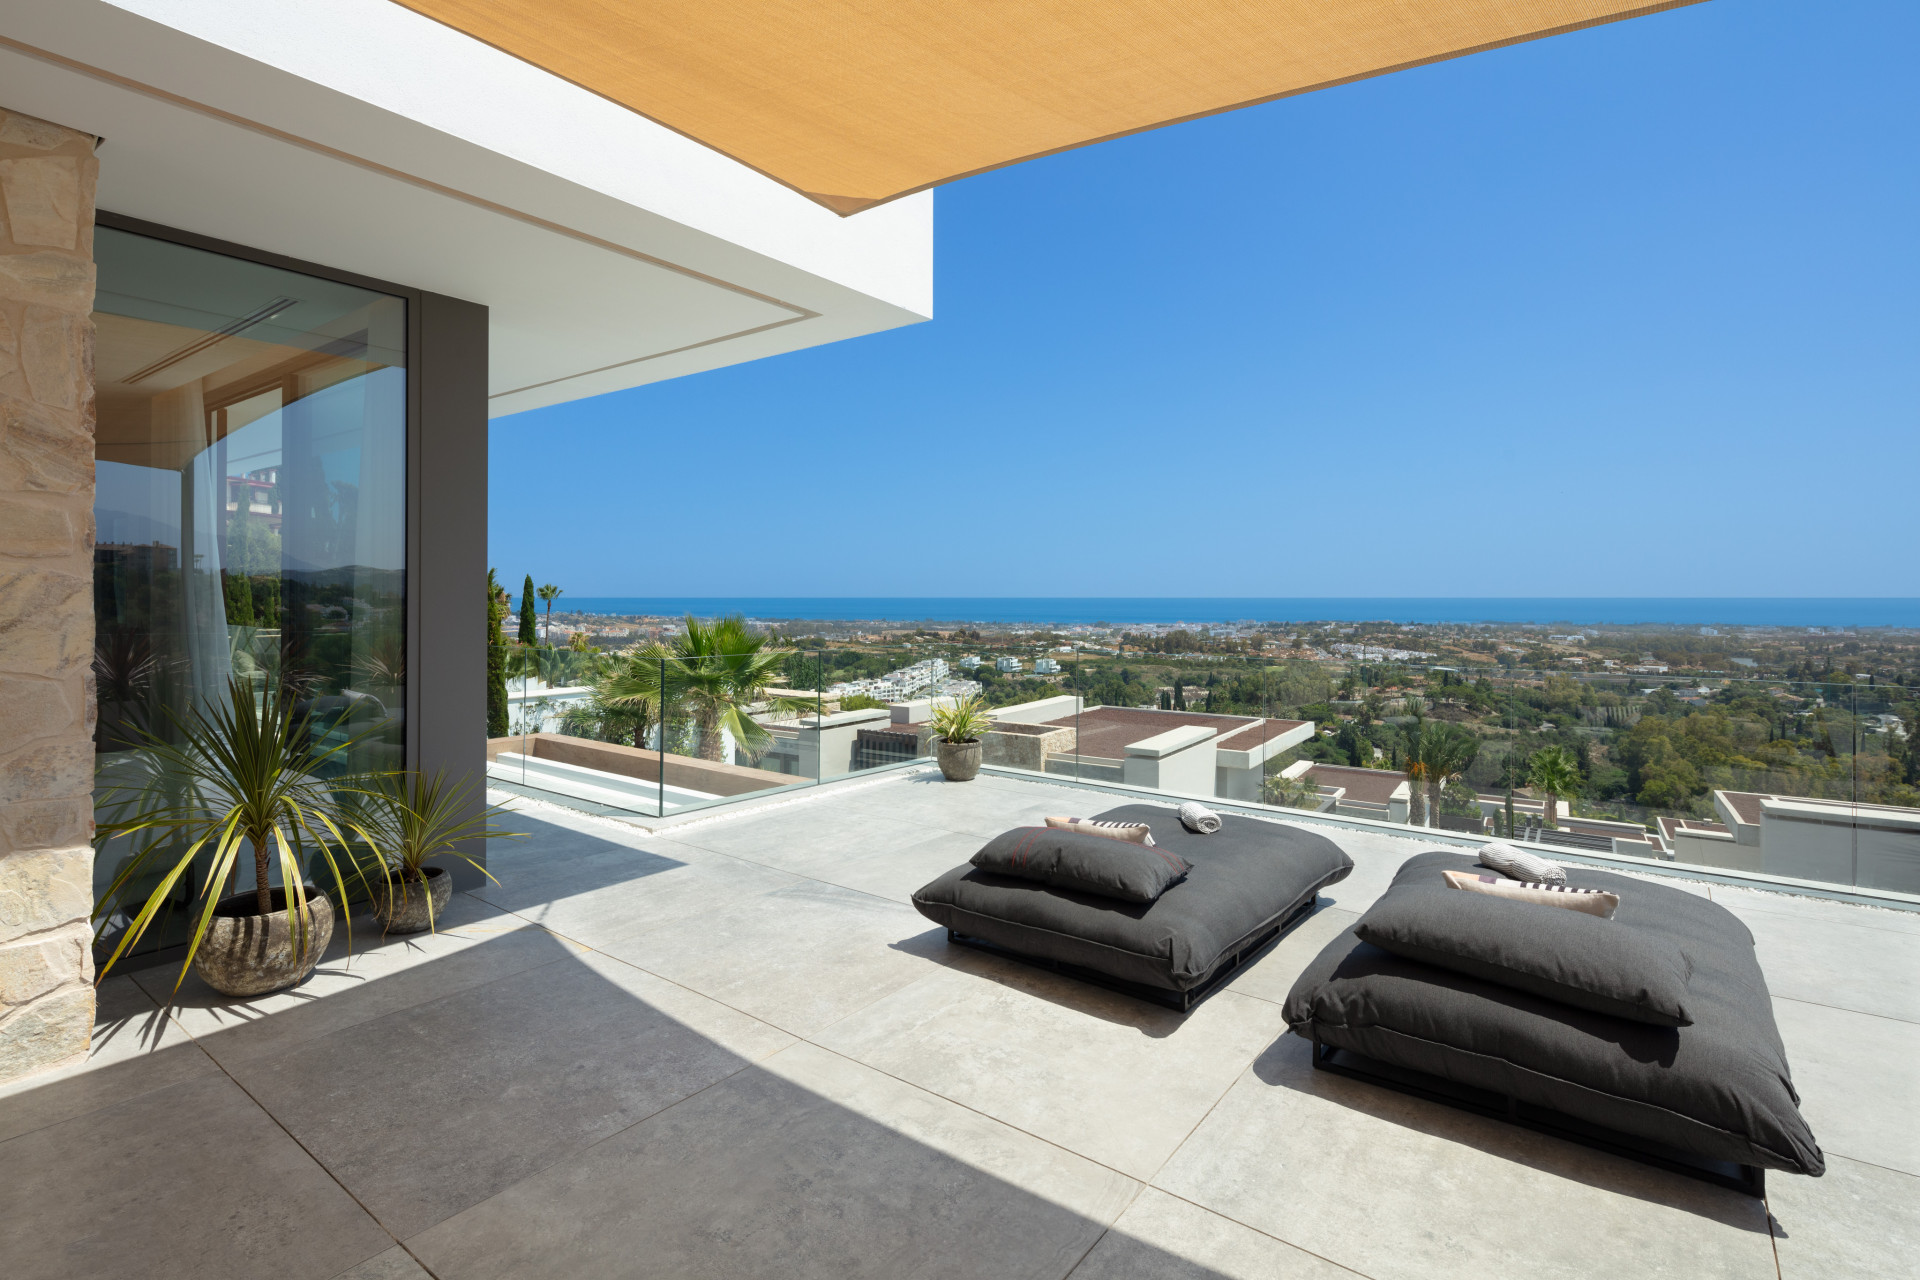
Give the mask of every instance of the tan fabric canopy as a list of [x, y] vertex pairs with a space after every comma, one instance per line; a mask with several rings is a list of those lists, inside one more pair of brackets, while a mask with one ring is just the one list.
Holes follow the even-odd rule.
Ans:
[[406, 6], [591, 90], [735, 158], [843, 214], [978, 172], [1132, 132], [1521, 41], [1672, 8], [1694, 0], [824, 0], [399, 0]]

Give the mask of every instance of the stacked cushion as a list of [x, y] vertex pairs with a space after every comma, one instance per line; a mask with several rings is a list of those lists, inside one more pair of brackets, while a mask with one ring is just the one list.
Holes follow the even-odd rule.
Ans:
[[1202, 986], [1245, 943], [1314, 900], [1320, 888], [1345, 878], [1353, 863], [1330, 839], [1303, 828], [1237, 816], [1216, 834], [1202, 835], [1187, 831], [1173, 809], [1139, 803], [1096, 815], [1103, 820], [1148, 823], [1159, 849], [1180, 856], [1192, 869], [1151, 903], [1133, 903], [963, 864], [914, 893], [914, 906], [929, 919], [958, 933], [1038, 959], [1074, 965], [1116, 979], [1179, 994]]
[[1189, 871], [1192, 865], [1177, 854], [1151, 845], [1089, 833], [1078, 829], [1047, 827], [1018, 828], [994, 838], [971, 859], [971, 865], [983, 871], [1034, 881], [1060, 888], [1137, 904], [1150, 904]]
[[[1285, 1003], [1285, 1018], [1296, 1033], [1320, 1043], [1515, 1099], [1711, 1159], [1818, 1175], [1825, 1161], [1799, 1107], [1750, 932], [1734, 915], [1698, 894], [1584, 867], [1569, 870], [1570, 883], [1617, 893], [1621, 904], [1611, 922], [1531, 905], [1474, 899], [1441, 886], [1443, 868], [1470, 869], [1472, 857], [1436, 852], [1408, 859], [1370, 918], [1405, 949], [1429, 943], [1445, 926], [1436, 922], [1426, 936], [1409, 930], [1408, 917], [1428, 910], [1480, 906], [1504, 912], [1513, 930], [1557, 930], [1569, 940], [1562, 968], [1535, 973], [1540, 982], [1559, 986], [1554, 995], [1526, 989], [1514, 975], [1543, 964], [1539, 949], [1465, 957], [1506, 970], [1497, 980], [1467, 970], [1458, 953], [1486, 943], [1448, 943], [1452, 964], [1395, 953], [1360, 937], [1358, 923], [1309, 963]], [[1690, 1024], [1666, 1027], [1571, 1003], [1564, 997], [1576, 985], [1653, 1010], [1673, 995]], [[1643, 943], [1642, 992], [1625, 982], [1624, 951]], [[1677, 951], [1691, 967], [1683, 986], [1657, 969]], [[1596, 930], [1631, 929], [1620, 952], [1601, 951]]]

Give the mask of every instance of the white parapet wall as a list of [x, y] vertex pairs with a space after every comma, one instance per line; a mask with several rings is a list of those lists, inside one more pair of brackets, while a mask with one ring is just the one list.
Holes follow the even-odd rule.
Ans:
[[1062, 695], [990, 710], [987, 714], [996, 721], [1008, 723], [1040, 724], [1078, 713], [1085, 708], [1083, 699], [1074, 695]]
[[1128, 745], [1123, 765], [1124, 784], [1187, 794], [1214, 795], [1216, 750], [1213, 744], [1218, 734], [1211, 727], [1181, 726]]

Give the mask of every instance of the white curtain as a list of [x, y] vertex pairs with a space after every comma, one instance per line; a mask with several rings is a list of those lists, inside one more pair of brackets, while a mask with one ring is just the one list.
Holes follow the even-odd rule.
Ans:
[[155, 437], [180, 441], [193, 451], [180, 472], [181, 502], [181, 622], [189, 688], [195, 705], [223, 703], [232, 666], [221, 570], [221, 547], [225, 500], [219, 448], [211, 440], [198, 380], [153, 398]]

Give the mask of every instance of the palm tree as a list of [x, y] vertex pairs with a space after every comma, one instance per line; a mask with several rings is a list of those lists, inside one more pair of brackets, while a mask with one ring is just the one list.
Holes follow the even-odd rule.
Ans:
[[1472, 763], [1477, 754], [1479, 742], [1469, 731], [1458, 725], [1436, 727], [1425, 734], [1422, 757], [1425, 768], [1430, 812], [1438, 814], [1443, 790], [1448, 782], [1460, 776]]
[[1416, 716], [1411, 724], [1405, 728], [1406, 746], [1406, 770], [1409, 780], [1409, 808], [1408, 821], [1411, 826], [1427, 826], [1423, 785], [1427, 772], [1425, 757], [1428, 729], [1423, 718]]
[[670, 645], [651, 645], [605, 681], [601, 696], [611, 706], [655, 705], [663, 718], [668, 710], [685, 706], [697, 726], [700, 758], [722, 761], [723, 730], [754, 760], [771, 746], [772, 736], [747, 713], [750, 704], [765, 701], [773, 712], [798, 712], [810, 705], [798, 699], [768, 699], [765, 692], [781, 679], [787, 650], [768, 647], [770, 636], [750, 632], [739, 614], [707, 624], [688, 615], [685, 632]]
[[1582, 779], [1572, 753], [1562, 746], [1549, 746], [1535, 753], [1529, 762], [1528, 783], [1543, 794], [1545, 826], [1549, 829], [1557, 829], [1558, 801], [1561, 796], [1572, 797], [1578, 793]]
[[538, 588], [537, 593], [538, 599], [544, 603], [546, 614], [546, 632], [548, 644], [552, 646], [551, 613], [554, 601], [563, 593], [563, 589], [553, 584], [544, 584]]

